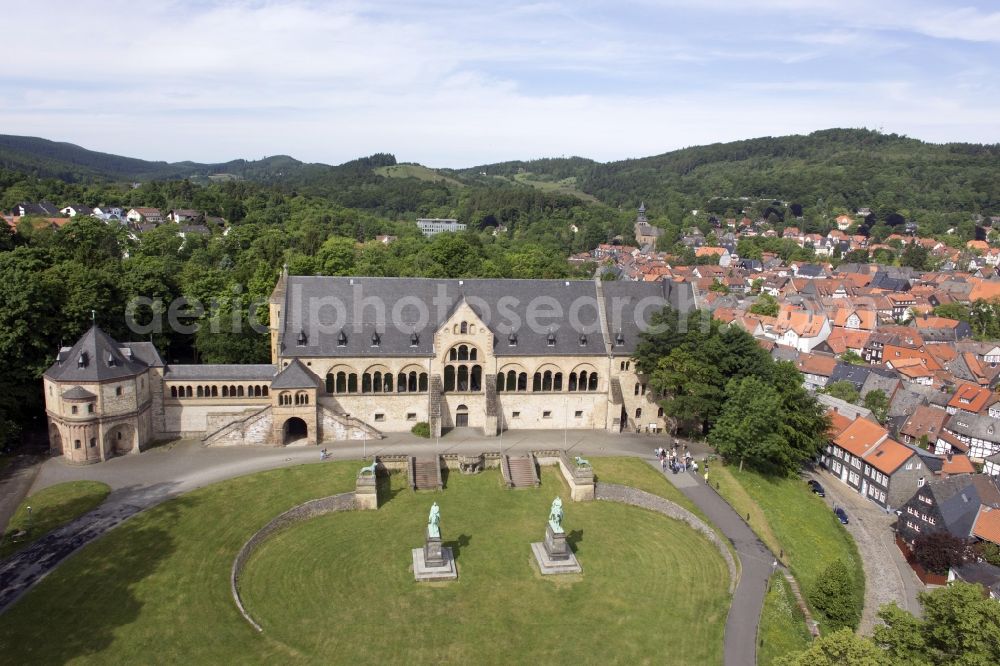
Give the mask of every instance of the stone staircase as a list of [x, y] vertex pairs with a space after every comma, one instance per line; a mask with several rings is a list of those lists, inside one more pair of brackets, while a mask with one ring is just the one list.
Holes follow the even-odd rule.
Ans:
[[539, 479], [535, 462], [533, 456], [528, 455], [526, 456], [504, 456], [501, 466], [504, 474], [504, 479], [508, 487], [514, 488], [539, 487]]
[[623, 404], [623, 395], [619, 378], [613, 377], [610, 382], [611, 394], [611, 404], [614, 405], [619, 406]]
[[435, 374], [431, 376], [429, 384], [429, 398], [428, 421], [431, 437], [439, 437], [441, 434], [441, 406], [442, 380], [440, 375]]
[[246, 443], [245, 439], [248, 431], [259, 423], [265, 432], [270, 430], [271, 405], [263, 408], [251, 410], [218, 429], [205, 435], [202, 441], [205, 446], [220, 445], [230, 445]]
[[421, 458], [411, 457], [408, 467], [408, 479], [411, 489], [416, 490], [441, 490], [443, 487], [440, 459], [438, 455], [431, 458]]

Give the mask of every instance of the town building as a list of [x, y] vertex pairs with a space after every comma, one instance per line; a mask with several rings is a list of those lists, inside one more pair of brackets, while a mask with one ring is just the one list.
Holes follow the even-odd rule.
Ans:
[[456, 219], [436, 218], [421, 218], [416, 220], [416, 224], [424, 236], [429, 237], [444, 232], [456, 232], [466, 230], [466, 224], [458, 222]]

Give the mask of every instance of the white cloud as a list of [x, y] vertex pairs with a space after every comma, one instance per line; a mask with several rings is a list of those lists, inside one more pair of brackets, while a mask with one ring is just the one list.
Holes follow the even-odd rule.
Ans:
[[[1000, 95], [995, 85], [996, 66], [956, 55], [955, 76], [928, 78], [913, 67], [856, 79], [831, 64], [860, 54], [891, 71], [890, 53], [908, 51], [901, 36], [872, 35], [871, 31], [924, 23], [935, 14], [926, 9], [886, 19], [891, 10], [861, 11], [859, 2], [800, 3], [789, 0], [750, 0], [698, 33], [667, 19], [662, 24], [635, 24], [627, 6], [618, 22], [604, 20], [585, 3], [487, 4], [261, 2], [183, 5], [109, 1], [101, 3], [19, 3], [7, 11], [7, 25], [46, 25], [46, 34], [71, 36], [33, 49], [29, 42], [7, 49], [0, 65], [0, 126], [4, 131], [73, 141], [94, 149], [154, 159], [216, 161], [286, 152], [307, 161], [339, 162], [380, 150], [439, 166], [461, 166], [504, 159], [579, 154], [604, 159], [651, 154], [686, 145], [839, 126], [877, 126], [931, 140], [989, 140], [1000, 135], [995, 112]], [[766, 38], [738, 32], [746, 12], [808, 15], [794, 25], [782, 23]], [[945, 34], [967, 19], [993, 20], [977, 10], [955, 10], [933, 29]]]

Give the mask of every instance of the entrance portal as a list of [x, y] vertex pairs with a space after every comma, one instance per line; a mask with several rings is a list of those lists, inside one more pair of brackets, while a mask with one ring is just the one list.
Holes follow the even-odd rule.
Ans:
[[287, 445], [295, 442], [299, 440], [307, 438], [308, 434], [308, 427], [304, 420], [298, 417], [292, 417], [285, 422], [283, 428], [283, 444]]
[[468, 427], [468, 408], [464, 405], [459, 405], [456, 410], [455, 421], [455, 427]]

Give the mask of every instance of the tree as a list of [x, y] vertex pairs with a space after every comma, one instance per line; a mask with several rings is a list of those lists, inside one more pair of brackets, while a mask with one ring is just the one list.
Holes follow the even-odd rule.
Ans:
[[974, 549], [976, 556], [995, 566], [1000, 566], [1000, 545], [986, 541], [975, 544]]
[[884, 423], [888, 414], [889, 404], [889, 399], [886, 394], [882, 389], [875, 389], [869, 391], [864, 398], [864, 407], [872, 412], [872, 414], [879, 423]]
[[853, 365], [867, 365], [861, 356], [853, 350], [849, 349], [840, 356], [841, 361]]
[[860, 396], [855, 386], [852, 382], [845, 380], [841, 380], [828, 385], [825, 389], [825, 393], [850, 403], [856, 403]]
[[910, 243], [903, 252], [901, 258], [900, 262], [902, 266], [908, 266], [918, 270], [926, 270], [928, 267], [928, 250], [918, 243]]
[[922, 534], [915, 539], [913, 550], [916, 561], [928, 571], [941, 575], [946, 575], [951, 567], [959, 565], [969, 557], [969, 544], [965, 540], [955, 536], [945, 530], [939, 530], [928, 534]]
[[897, 662], [887, 658], [887, 655], [870, 641], [853, 633], [851, 629], [842, 629], [823, 635], [813, 641], [808, 649], [800, 653], [781, 657], [774, 662], [779, 666], [903, 666], [903, 662]]
[[922, 629], [928, 645], [927, 655], [933, 664], [967, 666], [986, 666], [1000, 663], [1000, 603], [984, 596], [981, 585], [956, 582], [946, 587], [929, 592], [921, 592], [918, 597], [923, 607]]
[[831, 628], [836, 629], [847, 628], [856, 629], [860, 619], [859, 611], [854, 579], [846, 564], [842, 560], [838, 559], [828, 565], [810, 595], [810, 600], [816, 609], [822, 612], [826, 617]]
[[757, 377], [749, 376], [739, 380], [731, 380], [726, 389], [726, 400], [721, 414], [707, 438], [719, 454], [733, 462], [739, 460], [741, 469], [746, 461], [753, 467], [771, 472], [775, 471], [784, 472], [795, 468], [799, 461], [785, 440], [775, 427], [775, 423], [783, 418], [781, 398], [776, 389]]
[[756, 300], [756, 302], [750, 307], [749, 312], [760, 316], [776, 317], [779, 312], [779, 305], [776, 299], [769, 294], [761, 294]]
[[942, 304], [934, 308], [933, 313], [937, 316], [962, 321], [969, 321], [969, 311], [968, 307], [961, 303], [956, 301], [948, 303]]

